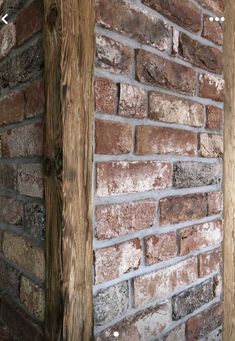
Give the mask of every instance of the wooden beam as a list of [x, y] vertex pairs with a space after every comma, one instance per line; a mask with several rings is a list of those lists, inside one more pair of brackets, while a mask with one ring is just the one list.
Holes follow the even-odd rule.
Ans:
[[94, 101], [93, 90], [94, 50], [94, 9], [93, 0], [44, 0], [44, 34], [46, 101], [46, 146], [45, 173], [46, 225], [47, 291], [46, 331], [48, 340], [84, 341], [92, 339], [93, 326], [92, 321], [92, 237], [92, 140], [93, 106]]
[[235, 4], [234, 0], [225, 0], [225, 18], [224, 53], [225, 89], [225, 111], [224, 134], [224, 225], [225, 234], [224, 239], [224, 336], [223, 340], [228, 341], [235, 340]]

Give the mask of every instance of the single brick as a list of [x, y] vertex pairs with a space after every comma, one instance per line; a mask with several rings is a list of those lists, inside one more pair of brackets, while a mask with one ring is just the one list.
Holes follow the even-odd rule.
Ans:
[[184, 221], [188, 221], [202, 218], [207, 216], [207, 199], [205, 194], [188, 194], [190, 195], [168, 197], [160, 200], [160, 224], [163, 225], [174, 224], [179, 223]]
[[181, 33], [179, 40], [179, 55], [185, 60], [198, 67], [217, 73], [221, 74], [223, 70], [223, 57], [222, 53], [219, 49], [202, 44], [196, 40], [194, 40], [184, 33]]
[[171, 163], [167, 162], [147, 161], [136, 161], [132, 162], [121, 161], [117, 162], [106, 162], [98, 163], [97, 168], [97, 196], [104, 196], [124, 194], [135, 192], [151, 191], [160, 188], [170, 187], [172, 183], [172, 168]]
[[223, 110], [217, 107], [213, 106], [207, 106], [206, 110], [207, 116], [207, 122], [206, 127], [209, 129], [214, 129], [221, 130], [223, 126]]
[[176, 233], [174, 232], [170, 232], [172, 233], [161, 234], [155, 235], [148, 237], [145, 238], [145, 248], [146, 264], [149, 265], [156, 263], [175, 257], [177, 254], [177, 250]]
[[109, 239], [125, 235], [148, 228], [154, 225], [155, 220], [156, 208], [156, 201], [138, 201], [140, 202], [126, 203], [120, 204], [100, 205], [96, 207], [96, 237], [99, 239]]
[[9, 23], [9, 24], [4, 26], [0, 31], [0, 59], [6, 57], [15, 45], [16, 41], [16, 31], [15, 26], [13, 23]]
[[6, 263], [3, 259], [0, 259], [0, 290], [8, 293], [12, 296], [18, 296], [19, 286], [19, 272], [11, 266]]
[[20, 122], [24, 119], [25, 105], [25, 100], [23, 91], [19, 91], [12, 93], [5, 96], [0, 99], [0, 113], [1, 111], [0, 120], [0, 125], [5, 125]]
[[164, 58], [142, 50], [137, 50], [136, 61], [136, 75], [137, 79], [141, 82], [163, 87], [170, 89], [175, 90], [192, 95], [196, 94], [195, 93], [196, 85], [196, 72], [192, 69], [183, 65], [174, 62]]
[[119, 332], [118, 341], [143, 341], [152, 339], [156, 337], [166, 328], [170, 325], [171, 321], [171, 306], [170, 302], [164, 302], [156, 306], [147, 308], [135, 314], [136, 315], [125, 319], [111, 327], [105, 330], [96, 336], [96, 341], [114, 341], [118, 339], [114, 335], [114, 331]]
[[98, 120], [96, 123], [95, 137], [96, 139], [96, 148], [95, 152], [98, 154], [105, 154], [114, 155], [123, 154], [127, 154], [131, 151], [132, 145], [132, 126], [126, 123], [108, 121], [104, 121]]
[[171, 331], [170, 332], [164, 339], [164, 341], [186, 341], [185, 334], [185, 325], [183, 324], [179, 326], [178, 326]]
[[17, 177], [16, 167], [15, 165], [1, 164], [0, 167], [0, 187], [1, 191], [3, 189], [15, 190], [16, 189]]
[[41, 239], [45, 240], [45, 209], [43, 205], [35, 203], [26, 203], [25, 206], [25, 216], [24, 225], [23, 227], [25, 231], [31, 235], [36, 239], [40, 240]]
[[136, 152], [138, 155], [159, 154], [165, 154], [182, 155], [193, 156], [197, 155], [198, 139], [196, 133], [184, 130], [174, 129], [162, 127], [157, 127], [149, 126], [143, 125], [145, 126], [138, 126], [136, 129]]
[[149, 96], [149, 118], [154, 120], [158, 120], [163, 122], [183, 124], [198, 127], [203, 127], [205, 120], [205, 110], [203, 105], [193, 101], [184, 99], [174, 96], [157, 92], [151, 92]]
[[188, 161], [180, 161], [174, 163], [173, 172], [173, 183], [174, 187], [179, 188], [187, 188], [205, 186], [220, 184], [222, 180], [222, 165], [219, 163], [208, 163]]
[[219, 274], [215, 276], [214, 276], [213, 280], [214, 288], [214, 296], [216, 297], [220, 297], [220, 299], [223, 293], [223, 279], [221, 275]]
[[208, 275], [212, 272], [217, 271], [219, 271], [222, 264], [222, 253], [220, 249], [216, 249], [216, 250], [205, 252], [207, 253], [200, 254], [199, 259], [199, 273], [200, 277], [203, 277]]
[[42, 79], [40, 80], [35, 82], [25, 89], [24, 94], [25, 92], [25, 117], [27, 118], [34, 117], [38, 115], [43, 114], [45, 111], [45, 97], [44, 80]]
[[41, 321], [45, 320], [44, 319], [45, 309], [45, 293], [43, 289], [33, 283], [28, 279], [22, 276], [21, 278], [20, 287], [20, 299], [21, 301], [24, 305], [35, 317]]
[[199, 141], [200, 155], [203, 157], [222, 157], [223, 153], [223, 136], [219, 135], [203, 133], [199, 135]]
[[214, 299], [213, 288], [213, 282], [211, 279], [207, 281], [202, 283], [195, 287], [193, 287], [182, 292], [174, 296], [173, 295], [172, 302], [173, 316], [173, 320], [178, 320], [182, 318], [191, 313], [205, 304], [209, 302]]
[[116, 113], [117, 99], [117, 85], [110, 80], [102, 78], [96, 78], [95, 83], [95, 110], [98, 112], [112, 114]]
[[147, 95], [146, 91], [140, 88], [131, 85], [125, 84], [121, 84], [120, 87], [120, 97], [118, 110], [118, 114], [121, 116], [131, 117], [136, 118], [143, 118], [147, 117], [148, 106], [148, 102]]
[[225, 1], [223, 0], [197, 0], [197, 2], [205, 8], [213, 12], [214, 12], [219, 15], [223, 15], [224, 13], [224, 7]]
[[203, 27], [202, 36], [207, 39], [210, 40], [216, 44], [221, 45], [223, 45], [223, 24], [220, 22], [213, 21], [213, 22], [209, 20], [210, 16], [206, 15], [204, 15], [203, 18]]
[[198, 266], [196, 257], [194, 257], [181, 262], [166, 268], [156, 271], [158, 272], [147, 274], [134, 278], [134, 306], [136, 307], [141, 305], [146, 304], [154, 300], [180, 289], [183, 286], [188, 285], [194, 282], [197, 278], [197, 272], [198, 274], [197, 266]]
[[209, 334], [212, 331], [218, 327], [223, 323], [223, 304], [219, 303], [219, 304], [213, 306], [207, 310], [191, 318], [187, 323], [187, 340], [191, 341], [198, 340]]
[[143, 3], [148, 6], [160, 13], [166, 17], [170, 20], [192, 32], [199, 32], [201, 28], [201, 11], [198, 6], [196, 6], [193, 2], [178, 0], [143, 0]]
[[18, 171], [18, 186], [17, 188], [20, 193], [26, 195], [36, 197], [43, 198], [44, 191], [43, 180], [43, 176], [42, 165], [40, 164], [31, 163], [29, 164], [23, 164], [19, 166]]
[[30, 272], [41, 280], [44, 280], [45, 274], [45, 260], [44, 253], [42, 249], [36, 246], [31, 242], [29, 240], [25, 240], [23, 237], [15, 235], [5, 231], [2, 243], [2, 248], [4, 256], [6, 257], [19, 266], [28, 272]]
[[127, 46], [120, 43], [108, 37], [97, 35], [96, 38], [96, 66], [109, 71], [119, 74], [129, 74], [132, 66], [132, 58], [131, 49]]
[[113, 320], [114, 319], [123, 315], [128, 308], [129, 300], [129, 295], [128, 282], [123, 282], [113, 286], [99, 291], [94, 297], [94, 305], [95, 325], [101, 325]]
[[22, 225], [23, 217], [23, 203], [12, 198], [4, 197], [0, 197], [0, 208], [1, 206], [0, 215], [0, 222], [2, 223], [6, 223], [16, 225]]
[[223, 196], [222, 192], [210, 192], [212, 193], [208, 193], [208, 215], [212, 215], [219, 214], [223, 209]]
[[16, 18], [15, 22], [16, 30], [17, 44], [18, 46], [22, 44], [29, 38], [40, 30], [42, 29], [43, 17], [43, 9], [42, 2], [39, 0], [34, 0], [34, 1], [29, 4], [30, 5], [25, 6], [23, 10], [19, 12], [19, 13]]
[[10, 157], [8, 158], [19, 157], [42, 156], [43, 152], [44, 134], [44, 124], [40, 123], [36, 123], [32, 125], [28, 125], [21, 127], [17, 128], [9, 129], [0, 134], [0, 138], [1, 144], [0, 149], [0, 153], [2, 157]]
[[223, 221], [220, 220], [197, 225], [181, 230], [179, 235], [180, 239], [180, 255], [184, 256], [196, 250], [201, 249], [208, 246], [213, 246], [218, 244], [222, 242], [223, 238], [223, 227], [222, 222]]
[[148, 44], [158, 48], [162, 51], [170, 49], [171, 41], [171, 28], [169, 24], [144, 10], [138, 8], [133, 4], [128, 3], [126, 0], [96, 0], [96, 23], [108, 29], [110, 29], [126, 35], [131, 38], [134, 39], [143, 44]]
[[97, 284], [117, 278], [128, 272], [133, 271], [138, 269], [140, 264], [142, 251], [139, 238], [134, 240], [117, 245], [102, 249], [95, 250], [95, 280]]
[[199, 77], [199, 96], [206, 98], [213, 99], [213, 100], [222, 102], [224, 99], [224, 80], [215, 76], [208, 74], [201, 74]]

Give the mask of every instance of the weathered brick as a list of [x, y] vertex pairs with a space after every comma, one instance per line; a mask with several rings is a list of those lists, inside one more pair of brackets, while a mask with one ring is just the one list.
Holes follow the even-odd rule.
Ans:
[[0, 155], [3, 157], [22, 157], [37, 156], [41, 156], [43, 153], [44, 129], [44, 125], [40, 123], [36, 123], [32, 125], [28, 125], [21, 127], [17, 128], [9, 129], [0, 134], [0, 140], [1, 144], [0, 149]]
[[143, 89], [133, 86], [126, 84], [121, 84], [120, 87], [120, 97], [118, 110], [118, 114], [121, 116], [131, 117], [136, 118], [143, 118], [147, 117], [148, 106], [147, 93]]
[[183, 324], [179, 326], [178, 326], [171, 331], [170, 332], [164, 339], [164, 341], [186, 341], [185, 334], [185, 325]]
[[196, 316], [191, 318], [187, 323], [187, 340], [191, 341], [195, 341], [200, 339], [208, 334], [223, 323], [223, 306], [222, 304], [218, 304], [216, 305]]
[[25, 206], [25, 212], [24, 227], [23, 225], [24, 230], [35, 238], [39, 240], [40, 239], [45, 239], [45, 209], [43, 205], [35, 203], [26, 203]]
[[96, 153], [99, 154], [112, 154], [110, 155], [126, 154], [130, 152], [132, 147], [132, 128], [130, 124], [124, 123], [108, 121], [104, 121], [98, 120], [96, 123], [96, 129], [95, 133], [96, 141]]
[[222, 73], [223, 67], [223, 57], [222, 53], [219, 49], [201, 44], [201, 43], [196, 40], [194, 40], [184, 33], [181, 33], [179, 37], [179, 55], [185, 60], [198, 67], [212, 71], [216, 73]]
[[6, 57], [15, 45], [16, 41], [16, 33], [15, 26], [13, 23], [9, 23], [9, 24], [4, 26], [0, 31], [0, 59]]
[[205, 186], [220, 184], [222, 180], [222, 165], [218, 163], [207, 163], [188, 161], [181, 161], [174, 163], [173, 172], [173, 183], [174, 187], [179, 188], [185, 188]]
[[117, 162], [106, 162], [98, 163], [97, 168], [97, 196], [103, 196], [125, 194], [135, 192], [151, 191], [160, 188], [170, 187], [172, 183], [172, 168], [171, 163], [167, 162], [148, 161], [144, 162], [140, 161], [129, 162], [123, 161]]
[[139, 201], [141, 202], [126, 203], [120, 204], [100, 205], [96, 207], [96, 237], [99, 239], [108, 239], [129, 234], [130, 233], [148, 228], [154, 225], [155, 220], [156, 208], [156, 201]]
[[214, 292], [214, 296], [216, 297], [220, 297], [220, 299], [223, 293], [223, 279], [221, 275], [219, 273], [217, 276], [216, 274], [213, 278]]
[[209, 20], [210, 16], [206, 15], [204, 15], [203, 18], [203, 27], [202, 36], [207, 39], [210, 40], [216, 44], [221, 45], [223, 45], [223, 24], [220, 22], [213, 21], [213, 22]]
[[27, 118], [34, 117], [38, 115], [43, 114], [45, 110], [45, 97], [44, 80], [42, 79], [40, 80], [35, 82], [25, 89], [24, 93], [25, 95], [25, 117]]
[[223, 207], [223, 194], [220, 192], [210, 192], [212, 193], [208, 193], [208, 215], [213, 215], [218, 214], [222, 211]]
[[149, 96], [149, 118], [160, 121], [165, 122], [183, 124], [198, 127], [203, 127], [205, 123], [205, 110], [203, 105], [193, 101], [184, 99], [178, 97], [165, 94], [157, 92], [151, 92]]
[[224, 11], [224, 7], [225, 1], [223, 0], [197, 0], [199, 4], [206, 8], [207, 9], [219, 15], [223, 15]]
[[96, 22], [100, 25], [108, 29], [123, 33], [129, 37], [138, 41], [143, 44], [149, 44], [161, 50], [169, 50], [171, 43], [171, 28], [169, 24], [153, 15], [149, 14], [148, 12], [136, 7], [135, 5], [129, 3], [125, 0], [96, 0]]
[[17, 44], [18, 46], [25, 42], [30, 37], [37, 32], [42, 29], [43, 16], [43, 12], [42, 1], [40, 0], [35, 0], [26, 6], [24, 8], [17, 16], [15, 22], [16, 30]]
[[100, 35], [96, 35], [96, 66], [115, 73], [122, 74], [129, 74], [132, 66], [131, 51], [129, 47], [118, 42], [110, 38]]
[[170, 233], [162, 234], [155, 235], [148, 237], [145, 238], [145, 248], [146, 264], [149, 265], [156, 263], [175, 257], [177, 254], [178, 249], [177, 246], [176, 235], [175, 231]]
[[10, 124], [22, 121], [24, 118], [25, 106], [25, 102], [24, 95], [23, 91], [18, 91], [5, 96], [0, 99], [0, 113], [1, 111], [0, 120], [0, 125]]
[[5, 223], [17, 225], [22, 225], [23, 217], [23, 203], [12, 198], [4, 197], [0, 197], [0, 208], [1, 206], [0, 215], [0, 219], [1, 223]]
[[189, 1], [175, 0], [143, 0], [144, 4], [150, 7], [177, 24], [193, 32], [199, 32], [201, 28], [201, 11], [198, 6], [196, 6], [193, 2]]
[[205, 194], [188, 194], [190, 195], [168, 197], [160, 200], [160, 224], [163, 225], [179, 223], [185, 221], [203, 218], [203, 217], [207, 216], [207, 199]]
[[223, 231], [222, 220], [217, 220], [219, 221], [210, 222], [193, 226], [188, 228], [186, 228], [180, 231], [180, 255], [184, 256], [191, 252], [205, 247], [210, 246], [216, 245], [222, 242], [223, 236]]
[[19, 286], [19, 272], [11, 266], [6, 263], [3, 259], [0, 259], [0, 290], [6, 292], [12, 296], [18, 296]]
[[117, 85], [110, 80], [102, 78], [96, 78], [95, 83], [95, 110], [98, 112], [112, 114], [116, 113], [117, 101]]
[[191, 95], [195, 94], [196, 84], [196, 72], [190, 68], [153, 54], [142, 50], [138, 50], [136, 57], [136, 74], [137, 80], [144, 83], [148, 83], [154, 85], [168, 88], [173, 90], [177, 90], [184, 93], [191, 94]]
[[100, 325], [104, 324], [118, 317], [122, 316], [128, 308], [129, 302], [129, 297], [128, 282], [123, 282], [113, 286], [99, 291], [94, 297], [94, 306], [95, 324]]
[[217, 250], [210, 251], [199, 255], [199, 273], [200, 277], [203, 277], [208, 275], [212, 272], [217, 271], [219, 271], [222, 263], [222, 253], [220, 249], [215, 249]]
[[37, 276], [40, 280], [44, 280], [45, 270], [45, 260], [44, 253], [42, 249], [36, 246], [31, 242], [18, 235], [15, 235], [9, 232], [5, 232], [2, 243], [3, 254], [9, 259], [25, 270]]
[[163, 269], [156, 271], [158, 272], [148, 274], [134, 278], [134, 303], [135, 307], [140, 305], [145, 304], [153, 300], [157, 299], [170, 293], [180, 289], [182, 286], [192, 284], [197, 278], [197, 258], [195, 257], [186, 260], [179, 263]]
[[193, 287], [178, 294], [174, 296], [173, 295], [172, 302], [173, 316], [173, 320], [178, 320], [182, 318], [191, 313], [205, 304], [209, 302], [214, 299], [213, 290], [213, 283], [212, 279], [202, 283], [195, 287]]
[[223, 153], [223, 136], [220, 135], [203, 133], [199, 135], [199, 141], [200, 155], [204, 157], [222, 157]]
[[15, 190], [16, 189], [17, 177], [16, 166], [8, 164], [1, 164], [0, 167], [0, 187], [1, 191], [3, 189]]
[[206, 98], [213, 99], [213, 100], [222, 102], [224, 99], [224, 80], [215, 76], [208, 74], [201, 74], [199, 77], [199, 96]]
[[182, 155], [193, 156], [197, 155], [198, 139], [196, 133], [184, 130], [167, 128], [161, 127], [149, 126], [143, 125], [145, 126], [138, 126], [136, 129], [136, 153], [140, 155], [157, 154], [167, 154]]
[[223, 326], [221, 326], [209, 334], [206, 338], [206, 341], [223, 341]]
[[139, 312], [134, 316], [130, 317], [107, 329], [96, 336], [96, 341], [114, 341], [118, 339], [113, 335], [115, 331], [119, 333], [118, 340], [121, 341], [133, 340], [134, 341], [144, 341], [149, 340], [157, 336], [166, 328], [170, 325], [171, 321], [171, 306], [170, 302], [165, 302], [161, 304], [154, 307], [147, 308]]
[[33, 283], [28, 279], [22, 276], [21, 278], [20, 287], [20, 299], [21, 301], [28, 310], [38, 319], [42, 321], [44, 320], [45, 306], [45, 293], [43, 289]]
[[134, 240], [117, 245], [102, 249], [95, 250], [95, 280], [97, 284], [117, 278], [128, 272], [138, 269], [140, 264], [142, 251], [139, 238]]
[[26, 195], [30, 196], [43, 198], [44, 191], [43, 182], [43, 176], [42, 165], [40, 164], [30, 163], [32, 164], [23, 164], [18, 167], [18, 184], [17, 188], [20, 193]]
[[207, 116], [207, 122], [206, 127], [209, 129], [214, 129], [221, 130], [223, 125], [223, 110], [217, 107], [213, 106], [207, 106], [206, 110]]

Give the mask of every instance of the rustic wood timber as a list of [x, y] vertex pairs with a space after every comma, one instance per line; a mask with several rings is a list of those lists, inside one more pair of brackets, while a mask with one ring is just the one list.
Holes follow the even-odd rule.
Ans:
[[224, 136], [224, 221], [225, 225], [224, 248], [224, 336], [223, 340], [228, 341], [235, 340], [235, 4], [234, 0], [226, 0], [225, 19], [225, 47], [224, 57], [225, 79], [225, 113]]
[[94, 7], [93, 0], [44, 0], [44, 33], [46, 96], [46, 126], [45, 189], [47, 226], [46, 227], [47, 286], [47, 298], [46, 327], [48, 340], [84, 341], [92, 339], [93, 324], [92, 313], [92, 180], [92, 132], [94, 95], [93, 97], [94, 44]]

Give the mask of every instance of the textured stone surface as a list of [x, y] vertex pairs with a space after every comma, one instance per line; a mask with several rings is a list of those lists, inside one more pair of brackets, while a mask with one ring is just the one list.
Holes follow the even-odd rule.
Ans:
[[219, 45], [222, 45], [223, 43], [223, 24], [220, 22], [213, 21], [212, 23], [209, 19], [211, 17], [207, 15], [204, 15], [203, 18], [203, 27], [202, 36], [207, 39]]
[[45, 209], [43, 205], [34, 203], [28, 203], [26, 204], [25, 205], [25, 211], [24, 230], [35, 238], [39, 240], [41, 239], [45, 240]]
[[145, 238], [145, 246], [146, 264], [148, 265], [160, 262], [174, 257], [177, 255], [178, 247], [177, 248], [176, 233], [174, 232], [170, 232], [172, 233], [162, 234], [156, 235], [148, 237]]
[[15, 45], [16, 41], [16, 31], [15, 26], [13, 23], [9, 23], [9, 24], [4, 26], [0, 31], [0, 59], [6, 57]]
[[217, 107], [213, 106], [207, 106], [206, 113], [207, 111], [207, 125], [206, 123], [207, 128], [212, 129], [221, 130], [223, 126], [223, 110]]
[[23, 203], [12, 198], [4, 197], [0, 197], [0, 208], [1, 206], [0, 215], [0, 222], [3, 223], [7, 223], [15, 225], [22, 225], [23, 219]]
[[37, 164], [33, 163], [31, 164], [23, 164], [19, 166], [18, 171], [18, 191], [22, 194], [34, 197], [38, 197], [42, 198], [43, 196], [43, 179], [44, 181], [42, 166], [41, 164]]
[[120, 87], [120, 93], [119, 108], [118, 113], [121, 117], [122, 116], [137, 118], [143, 118], [147, 117], [148, 106], [147, 93], [143, 89], [133, 86], [126, 84], [121, 84]]
[[117, 87], [115, 83], [114, 83], [110, 80], [102, 78], [96, 78], [95, 83], [95, 110], [98, 112], [112, 114], [116, 112], [117, 100]]
[[210, 192], [212, 193], [208, 193], [208, 215], [212, 215], [217, 214], [221, 212], [223, 208], [223, 194], [220, 192]]
[[221, 78], [219, 78], [210, 74], [201, 74], [199, 77], [199, 96], [206, 98], [212, 99], [213, 100], [222, 102], [224, 99], [224, 80]]
[[204, 157], [222, 157], [223, 153], [223, 136], [221, 135], [219, 135], [203, 133], [204, 134], [200, 134], [199, 141], [200, 155]]
[[215, 271], [219, 271], [222, 264], [222, 253], [220, 249], [216, 249], [199, 255], [199, 273], [200, 277], [203, 277], [208, 275], [212, 272]]

